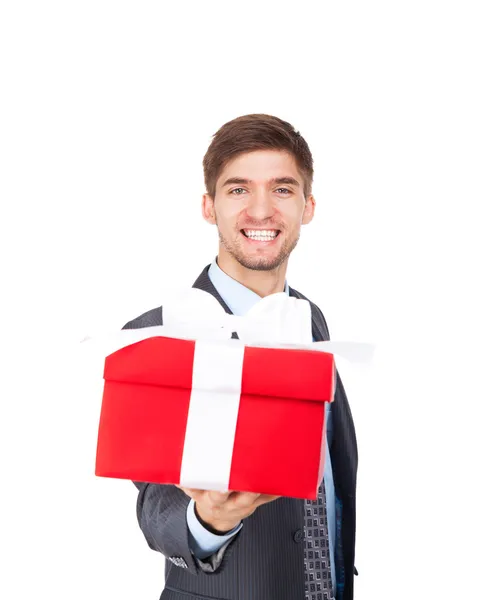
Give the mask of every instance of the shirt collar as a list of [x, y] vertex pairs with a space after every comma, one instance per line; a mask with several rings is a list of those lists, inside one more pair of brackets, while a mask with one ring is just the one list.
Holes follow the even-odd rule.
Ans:
[[[244, 316], [255, 304], [261, 300], [260, 296], [222, 271], [218, 265], [215, 259], [209, 268], [208, 275], [212, 283], [224, 301], [233, 313], [238, 316]], [[284, 292], [289, 294], [289, 288], [286, 281]]]

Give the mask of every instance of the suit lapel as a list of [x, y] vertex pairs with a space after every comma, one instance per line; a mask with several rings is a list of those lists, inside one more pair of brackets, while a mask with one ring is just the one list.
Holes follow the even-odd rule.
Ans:
[[224, 301], [215, 287], [212, 283], [208, 275], [208, 271], [211, 265], [208, 265], [202, 272], [199, 276], [195, 282], [192, 287], [200, 289], [209, 293], [214, 296], [228, 314], [233, 314], [231, 310]]

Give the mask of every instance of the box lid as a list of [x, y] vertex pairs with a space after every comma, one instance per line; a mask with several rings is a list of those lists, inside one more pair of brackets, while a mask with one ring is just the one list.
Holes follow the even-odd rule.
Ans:
[[[335, 366], [333, 354], [313, 350], [257, 347], [245, 346], [242, 379], [242, 394], [332, 402], [335, 376]], [[195, 341], [163, 337], [152, 337], [120, 349], [106, 357], [104, 373], [104, 380], [125, 383], [189, 389], [192, 388]], [[223, 344], [225, 353], [229, 344], [241, 344], [240, 340], [229, 340], [225, 342], [212, 342]]]

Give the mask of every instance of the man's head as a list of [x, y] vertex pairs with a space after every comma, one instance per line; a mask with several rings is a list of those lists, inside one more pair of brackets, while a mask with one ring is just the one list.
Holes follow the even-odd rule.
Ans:
[[207, 193], [203, 197], [203, 214], [206, 220], [217, 225], [220, 239], [219, 259], [231, 260], [248, 269], [266, 271], [276, 269], [286, 261], [299, 239], [301, 225], [309, 223], [313, 217], [315, 203], [311, 192], [313, 173], [313, 161], [308, 145], [289, 123], [270, 115], [257, 114], [240, 117], [223, 125], [216, 133], [203, 160], [204, 174]]

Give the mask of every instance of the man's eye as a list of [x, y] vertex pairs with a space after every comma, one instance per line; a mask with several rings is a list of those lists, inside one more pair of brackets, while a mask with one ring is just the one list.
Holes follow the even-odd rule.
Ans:
[[234, 195], [243, 195], [241, 194], [236, 194], [234, 193], [240, 190], [245, 191], [244, 188], [236, 188], [232, 190], [231, 191], [230, 193]]
[[283, 190], [283, 193], [290, 193], [290, 190], [286, 188], [279, 188], [275, 191], [278, 191]]

